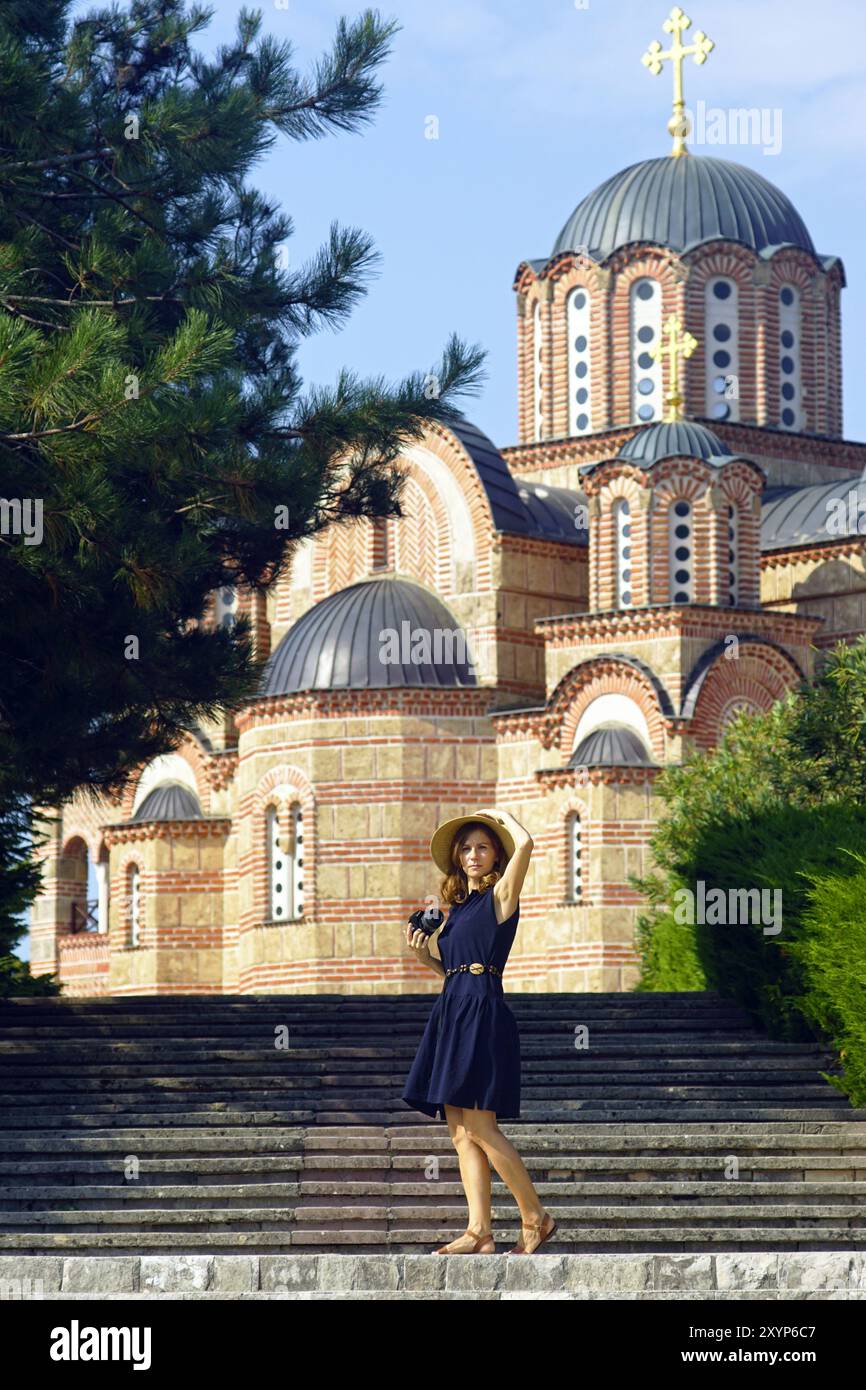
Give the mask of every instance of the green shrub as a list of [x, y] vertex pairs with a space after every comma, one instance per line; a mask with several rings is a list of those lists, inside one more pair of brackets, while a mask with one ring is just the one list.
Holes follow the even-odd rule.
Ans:
[[806, 983], [806, 990], [797, 1002], [804, 1016], [828, 1038], [843, 1066], [842, 1077], [824, 1074], [831, 1083], [848, 1096], [854, 1106], [866, 1107], [866, 859], [860, 853], [851, 853], [853, 872], [845, 874], [808, 871], [808, 903], [802, 914], [797, 938], [788, 947]]

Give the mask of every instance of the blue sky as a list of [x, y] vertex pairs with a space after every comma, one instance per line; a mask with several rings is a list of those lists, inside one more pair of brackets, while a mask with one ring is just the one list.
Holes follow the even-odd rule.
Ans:
[[[325, 240], [332, 219], [370, 232], [383, 259], [365, 297], [339, 332], [324, 329], [303, 343], [298, 357], [306, 383], [331, 384], [341, 366], [390, 379], [434, 366], [451, 330], [487, 349], [487, 379], [479, 396], [464, 399], [463, 410], [501, 446], [516, 442], [516, 347], [513, 275], [521, 259], [547, 255], [574, 206], [601, 181], [635, 161], [668, 153], [671, 80], [668, 68], [656, 78], [639, 61], [651, 39], [671, 42], [661, 27], [671, 5], [603, 0], [537, 0], [531, 5], [510, 0], [396, 0], [379, 11], [403, 25], [380, 72], [383, 102], [366, 130], [297, 143], [281, 136], [254, 179], [277, 197], [296, 222], [288, 253], [295, 264], [308, 260]], [[800, 210], [819, 252], [841, 256], [850, 282], [843, 294], [845, 437], [866, 440], [866, 403], [861, 385], [866, 333], [866, 244], [864, 49], [866, 5], [830, 0], [819, 9], [803, 0], [699, 0], [685, 8], [693, 22], [686, 39], [702, 28], [717, 45], [705, 65], [685, 64], [686, 102], [724, 108], [757, 107], [780, 112], [781, 148], [767, 155], [760, 145], [703, 146], [704, 152], [751, 166], [781, 188]], [[287, 9], [263, 5], [264, 29], [291, 41], [302, 73], [327, 49], [339, 16], [356, 17], [364, 7], [325, 0], [287, 0]], [[216, 14], [199, 45], [207, 50], [232, 35], [238, 6], [228, 0], [212, 0]], [[425, 139], [425, 121], [438, 117], [439, 140]]]

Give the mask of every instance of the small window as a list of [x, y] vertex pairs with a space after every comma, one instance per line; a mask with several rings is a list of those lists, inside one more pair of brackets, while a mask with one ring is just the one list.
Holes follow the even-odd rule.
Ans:
[[267, 807], [266, 818], [268, 892], [270, 921], [281, 922], [299, 919], [304, 912], [304, 847], [303, 814], [300, 806], [296, 802], [288, 812], [289, 832], [286, 837], [281, 827], [276, 806]]
[[581, 818], [577, 812], [570, 812], [568, 819], [568, 899], [575, 902], [580, 901], [583, 895], [583, 851]]
[[654, 358], [650, 352], [645, 350], [649, 345], [658, 342], [661, 333], [662, 297], [658, 283], [650, 278], [645, 277], [635, 281], [630, 288], [631, 350], [631, 405], [633, 418], [648, 421], [657, 417], [662, 403], [662, 374], [661, 361]]
[[631, 571], [629, 566], [631, 529], [630, 516], [630, 506], [627, 499], [619, 498], [614, 504], [612, 511], [615, 533], [616, 557], [617, 561], [615, 575], [616, 588], [615, 607], [626, 607], [631, 605]]
[[138, 865], [131, 865], [128, 875], [129, 942], [130, 946], [137, 947], [140, 941], [141, 915], [141, 900], [140, 871]]
[[693, 528], [691, 504], [683, 499], [674, 503], [668, 514], [668, 542], [669, 586], [674, 603], [693, 602]]
[[705, 355], [705, 412], [711, 419], [739, 419], [739, 395], [738, 291], [735, 280], [723, 277], [717, 277], [707, 282], [704, 302], [706, 335], [709, 347]]

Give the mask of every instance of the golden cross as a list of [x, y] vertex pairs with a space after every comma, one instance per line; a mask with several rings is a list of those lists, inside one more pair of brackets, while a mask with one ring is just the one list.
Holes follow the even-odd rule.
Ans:
[[671, 423], [683, 419], [683, 397], [680, 390], [681, 375], [680, 360], [690, 357], [697, 346], [697, 339], [687, 331], [683, 331], [680, 319], [672, 314], [665, 322], [662, 332], [668, 341], [666, 346], [662, 345], [652, 350], [650, 354], [653, 359], [661, 363], [666, 356], [668, 360], [669, 391], [665, 399], [668, 410], [664, 422]]
[[677, 6], [672, 9], [668, 18], [663, 25], [665, 31], [673, 35], [672, 48], [664, 52], [658, 39], [651, 42], [641, 61], [656, 76], [662, 71], [663, 60], [671, 60], [674, 80], [673, 115], [667, 127], [674, 139], [672, 156], [688, 154], [684, 139], [691, 129], [684, 115], [682, 68], [685, 57], [692, 56], [698, 65], [704, 63], [715, 44], [700, 30], [695, 33], [693, 45], [682, 45], [681, 35], [691, 24], [691, 19]]

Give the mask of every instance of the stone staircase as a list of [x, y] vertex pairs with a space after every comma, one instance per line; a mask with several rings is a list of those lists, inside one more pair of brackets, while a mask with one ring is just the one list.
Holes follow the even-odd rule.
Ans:
[[[99, 1269], [117, 1296], [144, 1293], [146, 1270], [174, 1269], [173, 1297], [218, 1291], [220, 1269], [228, 1297], [292, 1291], [336, 1296], [357, 1280], [327, 1256], [360, 1261], [369, 1281], [370, 1255], [391, 1256], [397, 1285], [380, 1284], [392, 1297], [410, 1293], [407, 1268], [456, 1267], [541, 1266], [542, 1259], [411, 1260], [465, 1229], [466, 1207], [447, 1127], [409, 1110], [399, 1095], [433, 1001], [431, 996], [282, 995], [21, 1000], [0, 1003], [0, 1281], [41, 1270], [49, 1285], [85, 1293]], [[522, 1119], [502, 1122], [560, 1228], [543, 1262], [600, 1257], [623, 1257], [645, 1289], [675, 1256], [712, 1274], [768, 1258], [777, 1274], [792, 1259], [808, 1270], [802, 1251], [841, 1257], [846, 1289], [866, 1289], [866, 1119], [820, 1073], [835, 1071], [834, 1058], [813, 1045], [773, 1042], [754, 1029], [740, 1009], [713, 994], [508, 994], [522, 1036]], [[503, 1253], [520, 1233], [516, 1205], [495, 1171], [492, 1175], [494, 1234]], [[333, 1287], [310, 1283], [302, 1256], [322, 1257]], [[588, 1048], [574, 1046], [580, 1025], [588, 1029]]]

